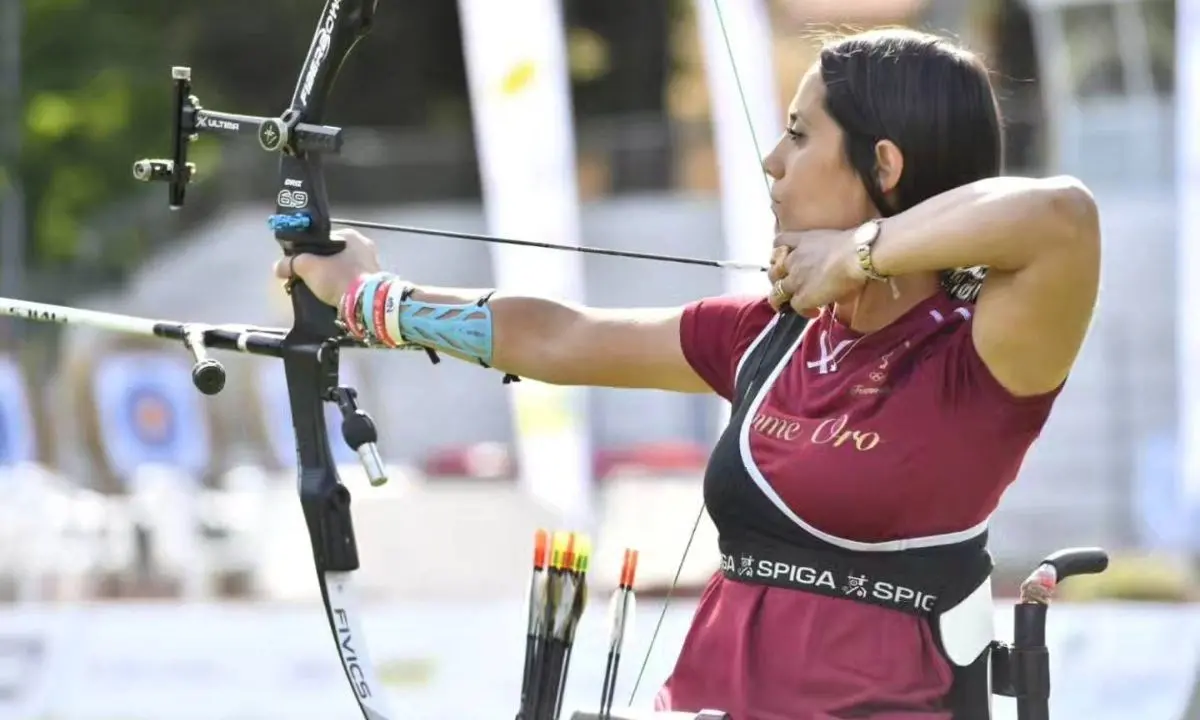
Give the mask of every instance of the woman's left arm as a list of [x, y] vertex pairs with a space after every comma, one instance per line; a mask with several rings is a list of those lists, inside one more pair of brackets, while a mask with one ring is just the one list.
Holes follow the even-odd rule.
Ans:
[[1080, 181], [1069, 177], [1042, 179], [1004, 177], [983, 180], [951, 190], [883, 221], [881, 232], [873, 248], [872, 259], [878, 273], [897, 276], [915, 272], [981, 265], [989, 267], [974, 313], [973, 338], [976, 350], [995, 378], [1015, 396], [1043, 394], [1057, 387], [1068, 375], [1089, 327], [1099, 287], [1101, 246], [1098, 211], [1091, 193]]

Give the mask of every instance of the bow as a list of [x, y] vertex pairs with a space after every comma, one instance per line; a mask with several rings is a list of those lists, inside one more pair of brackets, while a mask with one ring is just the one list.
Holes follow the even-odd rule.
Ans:
[[[325, 402], [336, 402], [343, 415], [342, 437], [358, 454], [373, 486], [387, 481], [376, 445], [376, 430], [370, 417], [358, 407], [355, 389], [339, 386], [339, 355], [343, 333], [337, 322], [335, 309], [319, 301], [303, 283], [295, 279], [288, 284], [294, 316], [293, 326], [276, 344], [283, 363], [296, 442], [299, 495], [310, 539], [323, 605], [344, 671], [365, 720], [387, 720], [390, 715], [367, 650], [352, 576], [359, 566], [349, 490], [341, 483], [333, 457], [324, 412]], [[322, 154], [338, 152], [343, 142], [342, 128], [323, 125], [328, 98], [342, 64], [356, 43], [370, 30], [378, 0], [326, 0], [287, 109], [278, 119], [206, 111], [192, 94], [190, 68], [173, 68], [174, 98], [173, 157], [168, 160], [143, 160], [134, 164], [134, 176], [142, 181], [167, 181], [170, 208], [180, 209], [195, 168], [187, 160], [188, 143], [200, 133], [254, 134], [263, 150], [281, 153], [275, 213], [269, 222], [285, 256], [307, 253], [327, 256], [340, 252], [345, 244], [330, 237], [330, 214], [322, 167]]]
[[[355, 390], [338, 386], [339, 346], [330, 340], [341, 335], [333, 308], [320, 302], [301, 281], [289, 284], [295, 322], [281, 346], [297, 449], [299, 495], [311, 543], [322, 601], [345, 674], [365, 720], [386, 720], [391, 717], [367, 649], [351, 574], [360, 567], [350, 508], [350, 493], [340, 482], [325, 425], [324, 402], [336, 402], [344, 417], [343, 437], [357, 452], [373, 486], [387, 481], [376, 445], [375, 427], [369, 416], [357, 407]], [[321, 153], [340, 147], [341, 130], [321, 125], [328, 97], [341, 65], [357, 41], [370, 30], [377, 0], [327, 0], [299, 75], [288, 111], [275, 123], [263, 122], [257, 134], [264, 149], [280, 148], [281, 153], [274, 233], [286, 256], [302, 253], [329, 255], [342, 251], [344, 244], [331, 239], [327, 196], [321, 165]]]

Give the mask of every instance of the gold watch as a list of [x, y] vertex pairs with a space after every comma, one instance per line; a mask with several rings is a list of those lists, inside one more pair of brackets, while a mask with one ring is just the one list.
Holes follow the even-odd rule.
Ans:
[[883, 281], [888, 278], [876, 270], [872, 257], [873, 246], [880, 236], [881, 230], [881, 222], [877, 219], [870, 219], [854, 231], [853, 237], [858, 264], [860, 268], [868, 278], [878, 281]]

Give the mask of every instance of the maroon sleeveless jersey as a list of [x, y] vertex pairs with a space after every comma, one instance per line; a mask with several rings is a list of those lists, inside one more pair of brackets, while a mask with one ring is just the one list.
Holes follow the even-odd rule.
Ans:
[[[691, 366], [720, 395], [733, 403], [733, 418], [714, 449], [705, 475], [705, 501], [721, 538], [748, 533], [786, 543], [813, 542], [847, 551], [878, 552], [950, 546], [984, 536], [988, 519], [1045, 422], [1058, 391], [1031, 398], [1015, 398], [996, 381], [977, 354], [971, 336], [973, 306], [936, 293], [887, 326], [870, 334], [855, 333], [827, 312], [807, 324], [795, 315], [776, 315], [765, 300], [725, 297], [706, 299], [687, 306], [681, 323], [682, 348]], [[953, 677], [926, 619], [887, 608], [785, 588], [736, 582], [717, 572], [708, 583], [674, 669], [655, 701], [658, 710], [724, 709], [735, 720], [945, 720], [951, 716], [943, 705]]]

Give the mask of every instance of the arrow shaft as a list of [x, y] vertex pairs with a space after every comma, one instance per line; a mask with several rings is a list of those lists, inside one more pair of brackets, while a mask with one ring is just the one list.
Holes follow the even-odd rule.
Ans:
[[13, 299], [0, 297], [0, 316], [10, 316], [38, 322], [84, 326], [130, 335], [184, 341], [188, 338], [188, 332], [200, 331], [204, 347], [277, 357], [281, 356], [281, 342], [286, 330], [242, 326], [212, 326], [201, 323], [183, 323]]

